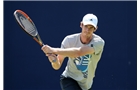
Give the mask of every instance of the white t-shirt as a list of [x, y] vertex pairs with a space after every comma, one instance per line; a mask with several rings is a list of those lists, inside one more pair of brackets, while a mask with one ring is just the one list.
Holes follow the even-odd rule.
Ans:
[[95, 34], [93, 34], [93, 38], [90, 42], [89, 44], [82, 44], [80, 38], [80, 34], [82, 33], [76, 33], [78, 34], [74, 34], [66, 36], [62, 42], [61, 47], [61, 48], [65, 48], [80, 47], [86, 45], [92, 47], [93, 47], [95, 52], [93, 54], [89, 54], [84, 56], [82, 56], [75, 58], [70, 58], [69, 56], [68, 60], [67, 65], [63, 73], [61, 74], [64, 75], [66, 77], [70, 77], [77, 81], [80, 86], [83, 90], [89, 90], [87, 89], [91, 88], [93, 81], [94, 76], [95, 78], [95, 71], [99, 60], [100, 60], [103, 50], [105, 41], [104, 43], [104, 41], [101, 37]]

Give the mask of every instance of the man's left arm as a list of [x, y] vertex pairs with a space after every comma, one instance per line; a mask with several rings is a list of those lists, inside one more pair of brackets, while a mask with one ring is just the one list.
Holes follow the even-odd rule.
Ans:
[[100, 40], [98, 41], [94, 44], [93, 43], [93, 47], [88, 46], [84, 46], [76, 48], [72, 47], [74, 48], [63, 48], [65, 49], [61, 48], [54, 48], [47, 45], [44, 45], [42, 48], [42, 49], [44, 52], [44, 53], [48, 54], [46, 53], [51, 53], [66, 56], [64, 57], [69, 57], [74, 58], [72, 57], [76, 58], [75, 57], [83, 56], [88, 54], [92, 54], [95, 53], [96, 54], [102, 50], [104, 46], [104, 41]]
[[47, 45], [44, 45], [42, 48], [42, 49], [44, 52], [45, 53], [51, 53], [61, 55], [68, 57], [77, 57], [82, 56], [87, 54], [91, 54], [94, 53], [94, 49], [92, 47], [86, 46], [81, 47], [77, 48], [64, 48], [66, 49], [60, 48], [53, 48]]

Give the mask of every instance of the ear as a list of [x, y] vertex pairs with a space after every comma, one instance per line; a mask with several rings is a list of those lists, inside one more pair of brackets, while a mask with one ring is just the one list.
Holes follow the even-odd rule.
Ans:
[[80, 27], [82, 28], [83, 27], [83, 23], [81, 21], [80, 23]]
[[94, 31], [95, 33], [96, 31], [98, 28], [98, 27], [97, 25]]

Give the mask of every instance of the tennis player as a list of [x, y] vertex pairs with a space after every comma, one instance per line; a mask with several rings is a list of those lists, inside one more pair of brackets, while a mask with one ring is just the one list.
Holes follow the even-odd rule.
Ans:
[[[52, 67], [56, 70], [58, 70], [61, 66], [66, 56], [68, 59], [67, 65], [65, 69], [60, 78], [60, 83], [62, 90], [91, 90], [91, 89], [93, 82], [93, 78], [95, 77], [95, 73], [97, 65], [101, 57], [103, 50], [105, 42], [104, 41], [102, 38], [94, 33], [97, 29], [98, 17], [97, 19], [96, 15], [89, 13], [91, 14], [86, 14], [83, 18], [80, 24], [81, 29], [82, 29], [81, 33], [78, 33], [66, 36], [62, 42], [61, 44], [61, 48], [56, 48], [46, 45], [43, 46], [42, 49], [44, 53], [48, 56], [50, 63], [51, 61]], [[48, 53], [55, 53], [53, 54], [46, 54]], [[55, 54], [57, 55], [54, 55]]]

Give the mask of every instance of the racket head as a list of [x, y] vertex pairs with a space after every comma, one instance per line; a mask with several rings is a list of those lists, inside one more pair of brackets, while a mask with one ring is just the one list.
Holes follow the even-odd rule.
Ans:
[[21, 27], [28, 35], [32, 36], [35, 41], [41, 46], [43, 46], [44, 45], [38, 33], [37, 29], [35, 25], [31, 19], [26, 13], [21, 10], [16, 10], [14, 13], [15, 18], [18, 23]]
[[38, 35], [38, 33], [37, 29], [35, 25], [31, 19], [26, 13], [21, 10], [16, 10], [14, 13], [15, 18], [18, 23], [25, 32], [31, 36], [33, 36], [33, 37]]

